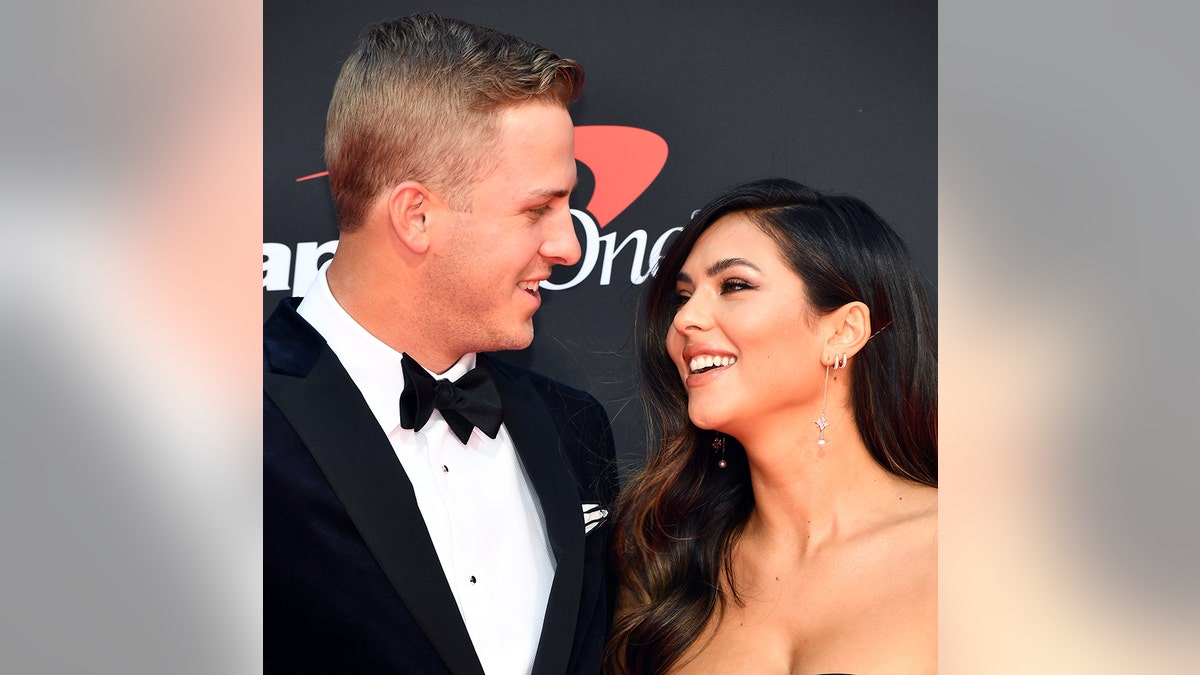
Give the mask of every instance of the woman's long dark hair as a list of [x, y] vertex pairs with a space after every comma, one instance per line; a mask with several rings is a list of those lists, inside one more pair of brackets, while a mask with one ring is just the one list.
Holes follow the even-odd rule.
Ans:
[[725, 440], [726, 469], [718, 469], [712, 448], [715, 433], [696, 428], [689, 420], [686, 391], [664, 344], [674, 318], [676, 277], [699, 236], [718, 219], [733, 212], [747, 216], [777, 243], [784, 259], [805, 284], [811, 311], [821, 316], [856, 300], [868, 305], [873, 330], [878, 331], [855, 356], [850, 375], [850, 393], [858, 429], [872, 457], [884, 470], [920, 484], [937, 487], [936, 329], [922, 283], [901, 239], [870, 207], [857, 198], [822, 194], [784, 178], [745, 183], [718, 196], [698, 211], [667, 252], [648, 287], [639, 324], [640, 375], [652, 436], [661, 439], [649, 453], [645, 467], [631, 478], [616, 505], [613, 562], [621, 587], [623, 609], [615, 618], [605, 657], [605, 673], [665, 673], [700, 636], [714, 612], [723, 610], [727, 598], [721, 588], [722, 569], [732, 590], [731, 550], [755, 504], [744, 449], [732, 438]]

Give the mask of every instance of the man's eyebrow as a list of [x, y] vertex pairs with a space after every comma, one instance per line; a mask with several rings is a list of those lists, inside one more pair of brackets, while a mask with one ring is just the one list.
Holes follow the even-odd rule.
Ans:
[[522, 201], [546, 198], [560, 198], [569, 196], [572, 191], [578, 186], [578, 178], [576, 178], [570, 189], [564, 190], [560, 189], [556, 190], [552, 189], [536, 189], [522, 195]]
[[[712, 263], [705, 271], [707, 276], [714, 276], [732, 267], [739, 266], [744, 266], [761, 273], [761, 269], [750, 261], [743, 258], [725, 258]], [[677, 282], [692, 283], [692, 278], [686, 273], [681, 271], [676, 274]]]

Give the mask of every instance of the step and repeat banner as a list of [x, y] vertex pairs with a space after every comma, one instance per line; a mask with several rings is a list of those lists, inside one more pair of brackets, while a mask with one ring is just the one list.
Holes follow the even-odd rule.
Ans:
[[876, 209], [906, 240], [935, 300], [937, 296], [937, 3], [707, 1], [680, 3], [532, 1], [513, 3], [470, 1], [416, 3], [364, 0], [330, 3], [267, 1], [264, 11], [264, 166], [263, 319], [284, 296], [303, 296], [318, 269], [336, 255], [337, 231], [322, 154], [325, 113], [340, 65], [368, 24], [419, 11], [432, 11], [522, 37], [582, 63], [587, 73], [583, 97], [573, 106], [579, 186], [570, 200], [583, 257], [574, 267], [558, 268], [544, 290], [532, 347], [505, 357], [595, 394], [611, 415], [623, 472], [643, 458], [647, 442], [642, 408], [637, 399], [634, 318], [643, 285], [660, 253], [694, 210], [723, 188], [771, 175], [792, 178], [820, 190], [855, 194]]

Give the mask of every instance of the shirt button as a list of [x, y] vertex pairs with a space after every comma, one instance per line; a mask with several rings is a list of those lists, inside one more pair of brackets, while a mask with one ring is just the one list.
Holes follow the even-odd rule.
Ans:
[[476, 584], [477, 580], [475, 576], [473, 575], [471, 575], [469, 580], [471, 584]]
[[442, 469], [443, 473], [449, 473], [449, 469], [447, 465], [442, 465]]

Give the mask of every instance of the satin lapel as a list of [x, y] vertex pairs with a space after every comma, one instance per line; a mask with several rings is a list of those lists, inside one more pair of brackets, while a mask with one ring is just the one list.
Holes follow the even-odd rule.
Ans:
[[507, 376], [485, 359], [480, 360], [492, 373], [504, 403], [504, 421], [538, 498], [545, 519], [552, 550], [556, 559], [556, 568], [533, 669], [533, 675], [557, 675], [566, 671], [578, 616], [583, 575], [584, 539], [582, 508], [575, 480], [566, 465], [557, 429], [541, 397], [527, 378]]
[[307, 446], [386, 575], [415, 620], [453, 673], [482, 675], [483, 671], [428, 533], [407, 476], [363, 398], [332, 351], [325, 347], [305, 378], [264, 372], [264, 389], [288, 419]]

